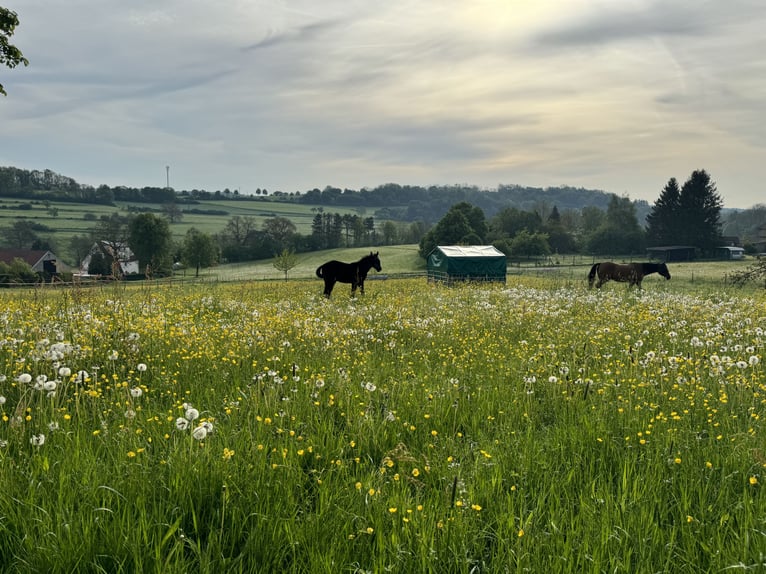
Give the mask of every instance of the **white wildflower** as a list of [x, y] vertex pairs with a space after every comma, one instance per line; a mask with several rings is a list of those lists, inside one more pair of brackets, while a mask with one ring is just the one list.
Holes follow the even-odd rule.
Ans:
[[199, 418], [199, 411], [192, 407], [190, 407], [186, 409], [185, 414], [185, 418], [189, 421], [193, 421]]

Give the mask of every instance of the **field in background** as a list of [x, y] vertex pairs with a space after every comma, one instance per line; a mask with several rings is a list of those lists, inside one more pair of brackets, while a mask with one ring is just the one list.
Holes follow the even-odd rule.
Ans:
[[[101, 216], [116, 213], [129, 215], [128, 208], [145, 209], [149, 208], [161, 215], [161, 207], [155, 204], [115, 202], [115, 206], [61, 202], [49, 202], [48, 207], [41, 201], [28, 202], [21, 199], [2, 198], [0, 202], [0, 226], [10, 226], [18, 218], [25, 218], [55, 230], [51, 233], [40, 233], [52, 237], [57, 247], [55, 252], [67, 254], [69, 241], [72, 235], [85, 235], [94, 227]], [[310, 235], [312, 219], [318, 213], [317, 206], [267, 201], [244, 201], [212, 200], [193, 205], [181, 205], [181, 210], [219, 210], [226, 214], [206, 214], [184, 213], [181, 221], [170, 225], [174, 240], [181, 242], [189, 228], [194, 227], [210, 235], [221, 232], [232, 217], [237, 216], [254, 218], [259, 229], [266, 218], [283, 217], [290, 219], [296, 226], [298, 232], [304, 235]], [[362, 217], [374, 216], [370, 210], [341, 207], [323, 208], [326, 212], [358, 215]], [[30, 205], [31, 209], [18, 208], [22, 204]], [[58, 213], [54, 217], [53, 210]]]

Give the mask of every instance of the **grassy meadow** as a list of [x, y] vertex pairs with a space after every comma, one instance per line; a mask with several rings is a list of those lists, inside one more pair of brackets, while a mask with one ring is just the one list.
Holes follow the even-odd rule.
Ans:
[[75, 572], [356, 572], [681, 572], [762, 571], [766, 565], [766, 380], [763, 361], [766, 336], [766, 293], [647, 279], [643, 293], [610, 283], [599, 292], [565, 276], [510, 276], [507, 285], [436, 286], [421, 277], [369, 282], [364, 297], [351, 298], [341, 284], [329, 300], [321, 297], [321, 281], [168, 282], [64, 289], [49, 287], [0, 293], [0, 573]]

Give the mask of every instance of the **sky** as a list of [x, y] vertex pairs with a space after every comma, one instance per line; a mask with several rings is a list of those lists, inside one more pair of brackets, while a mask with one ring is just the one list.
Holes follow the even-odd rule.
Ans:
[[9, 96], [0, 98], [0, 166], [56, 171], [83, 184], [184, 189], [294, 192], [329, 186], [359, 190], [389, 183], [424, 186], [466, 184], [489, 190], [505, 184], [538, 187], [570, 186], [596, 189], [653, 203], [672, 176], [682, 184], [697, 169], [708, 171], [726, 208], [747, 208], [766, 201], [763, 186], [766, 149], [766, 2], [757, 0], [289, 0], [0, 0], [1, 5], [18, 13], [20, 24], [11, 40], [30, 62], [28, 67], [0, 68], [0, 80]]

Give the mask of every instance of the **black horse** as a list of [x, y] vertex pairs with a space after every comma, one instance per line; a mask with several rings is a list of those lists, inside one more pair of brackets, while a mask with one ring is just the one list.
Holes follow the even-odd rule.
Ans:
[[316, 269], [316, 276], [323, 279], [325, 284], [324, 295], [329, 298], [334, 286], [336, 282], [346, 283], [350, 283], [352, 288], [351, 295], [354, 296], [358, 286], [362, 295], [364, 292], [364, 282], [370, 269], [373, 268], [379, 272], [382, 270], [381, 264], [378, 256], [378, 252], [371, 253], [365, 256], [358, 261], [353, 263], [346, 263], [334, 260], [325, 263]]
[[601, 262], [593, 265], [588, 275], [589, 288], [592, 288], [597, 276], [599, 281], [594, 284], [598, 289], [605, 283], [610, 280], [621, 282], [628, 282], [630, 287], [636, 284], [641, 290], [641, 282], [645, 276], [656, 272], [668, 280], [672, 277], [665, 263], [641, 263], [619, 264], [611, 262]]

